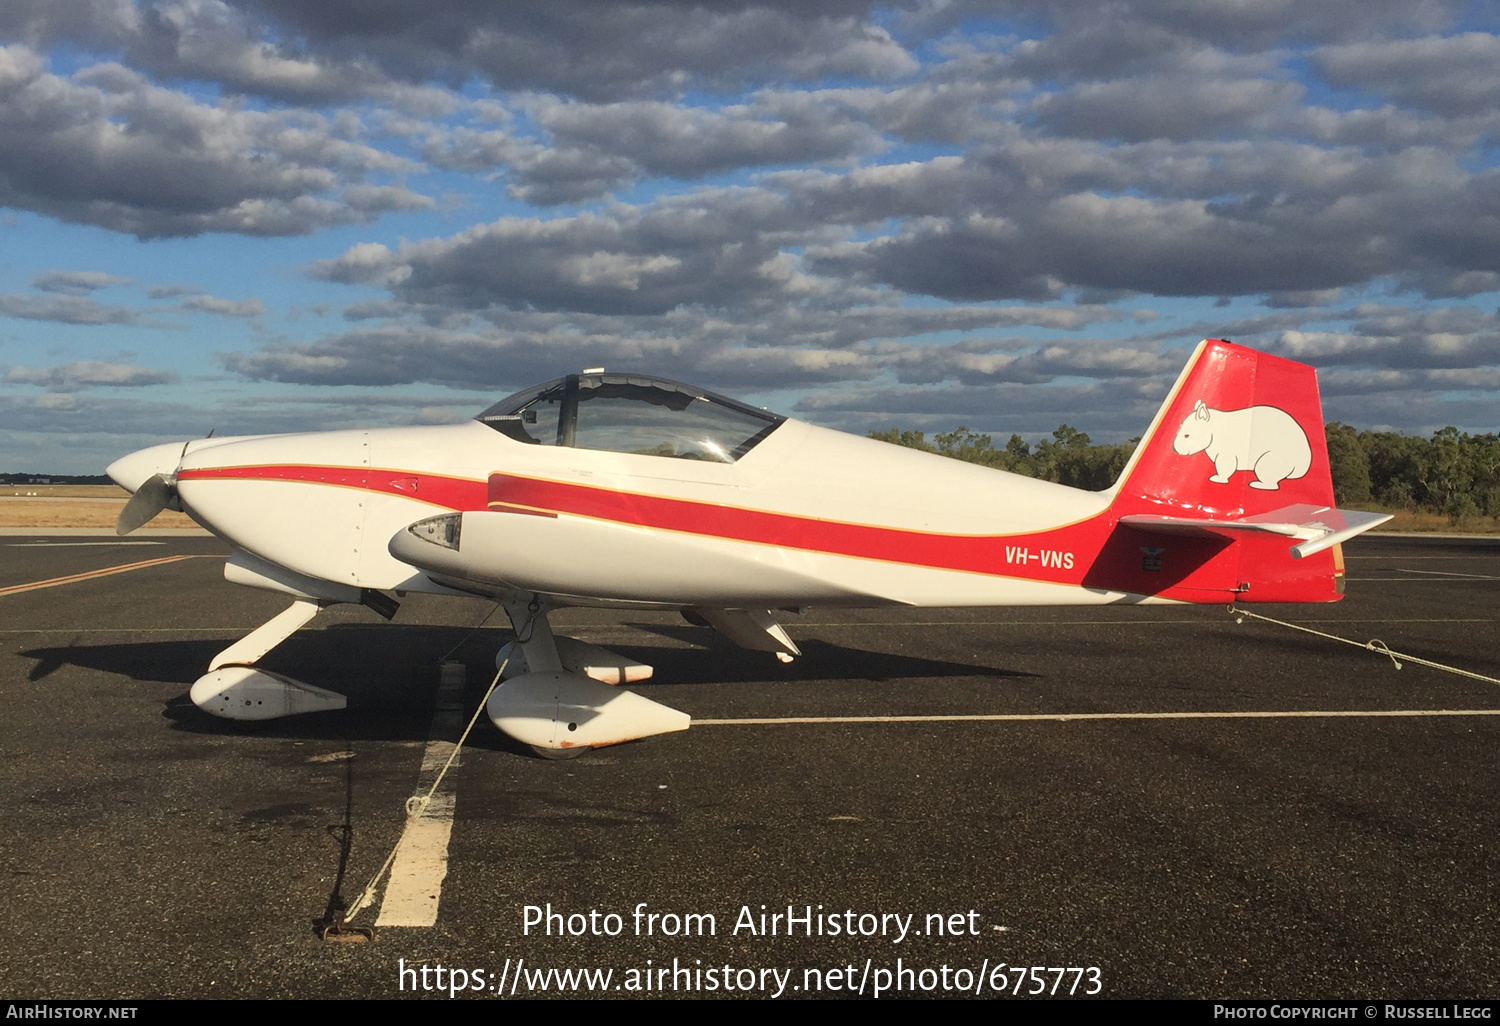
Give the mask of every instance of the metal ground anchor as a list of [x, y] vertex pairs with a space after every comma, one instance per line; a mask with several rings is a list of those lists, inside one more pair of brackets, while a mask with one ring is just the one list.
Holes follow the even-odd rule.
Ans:
[[322, 928], [320, 935], [322, 940], [328, 942], [351, 943], [361, 943], [375, 940], [375, 931], [368, 927], [358, 927], [349, 925], [342, 914], [337, 914], [332, 923]]

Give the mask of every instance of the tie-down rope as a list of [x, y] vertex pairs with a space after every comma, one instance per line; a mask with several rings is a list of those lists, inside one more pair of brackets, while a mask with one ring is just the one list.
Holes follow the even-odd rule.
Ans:
[[1500, 685], [1500, 679], [1393, 650], [1383, 640], [1375, 639], [1363, 643], [1319, 630], [1269, 617], [1240, 608], [1231, 603], [1227, 611], [1236, 618], [1236, 623], [1242, 623], [1245, 617], [1249, 617], [1354, 646], [1389, 657], [1397, 671], [1402, 669], [1402, 660], [1494, 684]]
[[[529, 617], [517, 635], [517, 644], [512, 645], [502, 661], [461, 736], [425, 795], [408, 797], [405, 807], [408, 822], [420, 818], [425, 812], [447, 773], [456, 760], [467, 738], [500, 681], [512, 657], [520, 648], [519, 643], [530, 639], [530, 631], [539, 610], [539, 603], [534, 600], [528, 608]], [[341, 917], [340, 926], [344, 926], [373, 902], [377, 887], [393, 863], [399, 848], [399, 840], [360, 896]], [[479, 626], [483, 626], [494, 613], [493, 608]], [[461, 646], [450, 649], [449, 656]], [[478, 631], [478, 626], [468, 636]]]

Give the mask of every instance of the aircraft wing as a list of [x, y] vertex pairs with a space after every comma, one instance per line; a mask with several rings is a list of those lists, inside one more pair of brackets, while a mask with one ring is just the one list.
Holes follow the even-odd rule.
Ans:
[[1140, 529], [1160, 533], [1231, 537], [1243, 532], [1259, 532], [1276, 534], [1300, 540], [1289, 550], [1294, 558], [1303, 558], [1336, 545], [1391, 519], [1392, 515], [1344, 510], [1309, 504], [1298, 504], [1251, 516], [1221, 519], [1204, 519], [1155, 514], [1132, 514], [1121, 517], [1119, 522]]

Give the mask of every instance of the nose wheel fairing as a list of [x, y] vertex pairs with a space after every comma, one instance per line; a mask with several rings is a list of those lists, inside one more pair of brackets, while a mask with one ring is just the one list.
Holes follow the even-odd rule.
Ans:
[[208, 672], [194, 683], [189, 698], [203, 711], [219, 717], [244, 721], [265, 720], [312, 712], [342, 709], [347, 706], [344, 696], [283, 675], [256, 668], [254, 664], [316, 616], [329, 602], [298, 598], [285, 610], [221, 652], [211, 661]]
[[223, 718], [245, 721], [266, 720], [313, 712], [345, 709], [347, 704], [345, 696], [307, 684], [284, 675], [248, 666], [232, 665], [211, 671], [196, 681], [190, 692], [191, 700], [203, 711]]

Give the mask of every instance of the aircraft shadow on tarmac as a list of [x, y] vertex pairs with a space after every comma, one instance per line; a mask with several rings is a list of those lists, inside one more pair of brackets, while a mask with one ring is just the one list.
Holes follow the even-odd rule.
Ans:
[[[509, 630], [484, 630], [467, 637], [464, 628], [336, 625], [287, 640], [261, 662], [264, 667], [347, 695], [349, 709], [245, 725], [203, 714], [189, 700], [185, 691], [232, 638], [154, 641], [28, 649], [17, 654], [36, 661], [26, 676], [36, 683], [69, 666], [143, 681], [181, 684], [183, 692], [167, 702], [163, 714], [180, 730], [208, 734], [253, 732], [276, 736], [425, 740], [437, 685], [437, 663], [446, 653], [469, 666], [467, 696], [476, 703], [494, 672], [489, 656], [513, 636]], [[958, 677], [1000, 680], [1036, 677], [1034, 673], [844, 647], [814, 638], [799, 642], [803, 655], [790, 664], [780, 664], [768, 653], [742, 650], [707, 628], [633, 623], [634, 628], [680, 643], [660, 646], [621, 645], [619, 650], [656, 668], [649, 687], [754, 683], [816, 683], [864, 680], [884, 682]], [[510, 748], [498, 737], [483, 747]]]
[[787, 665], [777, 662], [770, 653], [743, 650], [709, 628], [633, 622], [629, 627], [697, 647], [663, 647], [621, 646], [619, 650], [654, 667], [653, 685], [748, 683], [762, 681], [806, 682], [853, 679], [890, 681], [913, 678], [958, 677], [1014, 678], [1038, 676], [1031, 673], [975, 664], [950, 662], [841, 646], [814, 638], [797, 642], [803, 654]]

